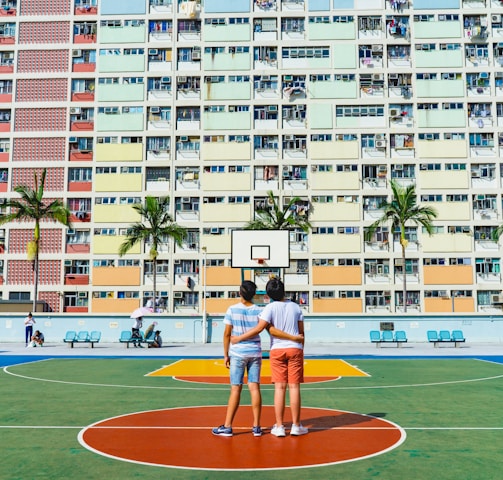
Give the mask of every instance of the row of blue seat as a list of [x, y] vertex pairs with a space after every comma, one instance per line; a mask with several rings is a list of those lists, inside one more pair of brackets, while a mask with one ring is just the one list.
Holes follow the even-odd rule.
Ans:
[[389, 343], [396, 344], [397, 348], [402, 344], [407, 342], [407, 337], [405, 331], [398, 330], [394, 332], [390, 330], [388, 331], [383, 331], [382, 334], [376, 330], [372, 330], [370, 333], [370, 338], [371, 342], [376, 344], [377, 348], [383, 343]]
[[72, 349], [75, 343], [83, 343], [90, 344], [92, 349], [94, 348], [94, 344], [98, 343], [101, 338], [101, 331], [91, 331], [91, 334], [87, 331], [79, 331], [78, 333], [75, 331], [67, 331], [65, 337], [63, 341], [70, 344]]
[[447, 330], [441, 330], [438, 332], [434, 330], [428, 330], [427, 333], [427, 338], [430, 343], [434, 343], [435, 348], [439, 343], [454, 343], [454, 346], [457, 347], [459, 343], [464, 343], [466, 340], [462, 331], [463, 330], [453, 330], [452, 333]]

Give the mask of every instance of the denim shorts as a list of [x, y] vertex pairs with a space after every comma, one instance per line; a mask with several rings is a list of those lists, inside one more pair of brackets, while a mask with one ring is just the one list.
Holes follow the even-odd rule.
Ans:
[[245, 371], [247, 371], [248, 379], [248, 383], [260, 383], [260, 377], [262, 358], [260, 357], [241, 357], [231, 356], [230, 367], [230, 381], [231, 385], [243, 385]]

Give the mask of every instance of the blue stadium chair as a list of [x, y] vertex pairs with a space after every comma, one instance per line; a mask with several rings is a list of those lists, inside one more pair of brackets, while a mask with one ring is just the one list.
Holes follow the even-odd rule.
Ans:
[[402, 343], [406, 343], [407, 341], [407, 337], [405, 331], [399, 330], [398, 330], [395, 332], [394, 341], [397, 342], [397, 346], [401, 346]]
[[456, 348], [458, 345], [458, 343], [462, 343], [466, 341], [466, 340], [462, 331], [460, 330], [453, 330], [452, 333], [452, 340], [454, 343]]

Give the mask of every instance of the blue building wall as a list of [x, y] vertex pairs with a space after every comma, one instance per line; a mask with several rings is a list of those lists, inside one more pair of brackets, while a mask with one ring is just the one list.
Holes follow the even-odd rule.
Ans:
[[460, 0], [414, 0], [413, 8], [414, 10], [431, 9], [456, 9], [460, 8]]
[[105, 15], [112, 14], [146, 14], [146, 4], [145, 0], [100, 0], [99, 6], [101, 14]]
[[[391, 318], [387, 316], [309, 316], [305, 318], [306, 341], [321, 343], [369, 342], [369, 330], [379, 330], [381, 322], [393, 322], [395, 330], [404, 330], [410, 342], [427, 342], [426, 330], [444, 330], [462, 329], [468, 343], [503, 343], [503, 316], [479, 316], [461, 315], [456, 317], [428, 316], [399, 316]], [[102, 342], [118, 342], [122, 330], [130, 331], [134, 320], [125, 316], [75, 316], [37, 314], [35, 328], [43, 332], [47, 342], [52, 343], [62, 342], [67, 330], [98, 330], [102, 332]], [[143, 331], [154, 321], [158, 322], [157, 329], [161, 330], [164, 343], [202, 343], [202, 316], [169, 316], [157, 315], [144, 318]], [[9, 315], [5, 314], [0, 316], [0, 343], [24, 342], [24, 315]], [[223, 329], [223, 316], [212, 316], [207, 319], [208, 343], [222, 343]], [[264, 334], [264, 345], [268, 345], [267, 334]]]
[[250, 6], [251, 4], [249, 0], [204, 0], [204, 11], [207, 13], [243, 13], [250, 12]]

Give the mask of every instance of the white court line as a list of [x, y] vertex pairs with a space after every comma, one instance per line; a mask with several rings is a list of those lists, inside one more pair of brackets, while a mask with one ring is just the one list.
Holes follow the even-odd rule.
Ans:
[[[10, 425], [0, 425], [0, 429], [8, 430], [9, 429], [41, 429], [39, 430], [47, 429], [62, 430], [66, 429], [70, 430], [75, 429], [80, 430], [85, 428], [89, 429], [118, 430], [142, 430], [146, 429], [153, 430], [209, 430], [214, 426], [196, 426], [192, 427], [170, 426], [101, 426], [97, 425], [85, 426], [52, 426], [34, 425], [30, 426]], [[402, 429], [409, 431], [433, 430], [446, 431], [498, 431], [503, 430], [503, 427], [405, 427], [401, 426]], [[365, 430], [396, 430], [396, 427], [355, 427], [345, 426], [343, 427], [319, 428], [310, 427], [308, 431], [347, 430], [354, 430], [358, 431]], [[233, 430], [237, 430], [250, 431], [249, 427], [233, 427]], [[265, 432], [269, 431], [266, 427]]]
[[[503, 374], [497, 376], [439, 382], [415, 384], [384, 385], [364, 386], [309, 387], [306, 383], [302, 385], [302, 391], [329, 390], [357, 390], [403, 388], [412, 388], [432, 386], [438, 386], [460, 384], [477, 382], [493, 380], [503, 378]], [[18, 365], [11, 365], [3, 368], [4, 373], [12, 376], [29, 380], [70, 385], [76, 385], [100, 387], [115, 388], [159, 390], [193, 390], [200, 391], [202, 385], [209, 385], [207, 384], [196, 384], [199, 386], [189, 387], [163, 386], [131, 385], [104, 384], [47, 379], [17, 374], [9, 371], [9, 367], [15, 367]], [[223, 384], [219, 386], [211, 387], [204, 386], [204, 390], [213, 390], [218, 391], [229, 388], [227, 384]], [[275, 386], [260, 385], [263, 391], [273, 390]], [[41, 361], [47, 361], [52, 359], [46, 359]]]

